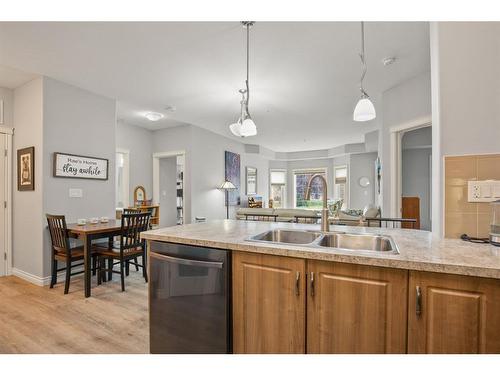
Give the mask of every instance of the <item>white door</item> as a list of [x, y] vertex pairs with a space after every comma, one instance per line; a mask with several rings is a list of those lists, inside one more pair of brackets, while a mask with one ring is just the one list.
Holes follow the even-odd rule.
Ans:
[[7, 271], [6, 268], [7, 263], [5, 257], [6, 259], [7, 232], [6, 234], [7, 215], [7, 211], [5, 206], [7, 190], [7, 159], [5, 155], [7, 136], [4, 134], [0, 133], [0, 276], [5, 276]]

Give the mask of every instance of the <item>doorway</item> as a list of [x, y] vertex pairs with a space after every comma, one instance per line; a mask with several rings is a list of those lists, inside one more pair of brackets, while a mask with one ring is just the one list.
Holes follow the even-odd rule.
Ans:
[[432, 203], [432, 130], [430, 119], [423, 119], [396, 128], [391, 130], [391, 180], [392, 184], [391, 195], [391, 216], [397, 217], [417, 219], [417, 228], [432, 231], [431, 211]]
[[153, 201], [160, 206], [160, 227], [167, 227], [185, 224], [185, 218], [184, 190], [185, 180], [185, 155], [184, 151], [178, 151], [174, 152], [158, 153], [153, 155]]
[[12, 221], [11, 217], [12, 203], [12, 163], [11, 159], [12, 139], [12, 129], [0, 126], [0, 277], [11, 274], [12, 256]]

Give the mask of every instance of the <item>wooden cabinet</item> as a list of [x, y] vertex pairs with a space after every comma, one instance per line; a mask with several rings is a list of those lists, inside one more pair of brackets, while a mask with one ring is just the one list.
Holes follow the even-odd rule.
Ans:
[[308, 280], [307, 313], [307, 353], [406, 353], [407, 311], [407, 283], [408, 271], [404, 270], [322, 261], [307, 261]]
[[233, 353], [305, 353], [305, 260], [293, 258], [258, 254], [233, 252]]
[[500, 280], [425, 272], [410, 271], [409, 296], [408, 353], [500, 353]]

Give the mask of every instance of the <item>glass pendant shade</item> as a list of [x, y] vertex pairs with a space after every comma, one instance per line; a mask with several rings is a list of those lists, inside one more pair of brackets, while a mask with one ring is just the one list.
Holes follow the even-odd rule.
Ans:
[[247, 117], [242, 123], [241, 125], [240, 132], [242, 137], [255, 136], [257, 133], [257, 129], [255, 124], [251, 118]]
[[354, 110], [353, 116], [353, 120], [358, 122], [362, 122], [371, 120], [376, 117], [376, 113], [375, 108], [373, 104], [368, 96], [362, 96], [358, 102]]
[[238, 137], [242, 137], [241, 128], [242, 126], [240, 121], [238, 119], [238, 122], [234, 123], [229, 126], [230, 130], [232, 133], [234, 135]]

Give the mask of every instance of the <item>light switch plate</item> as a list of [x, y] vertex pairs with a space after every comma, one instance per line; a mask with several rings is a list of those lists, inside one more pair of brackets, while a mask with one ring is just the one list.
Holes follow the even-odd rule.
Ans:
[[83, 197], [83, 193], [82, 189], [69, 189], [69, 197], [72, 198], [81, 198]]

